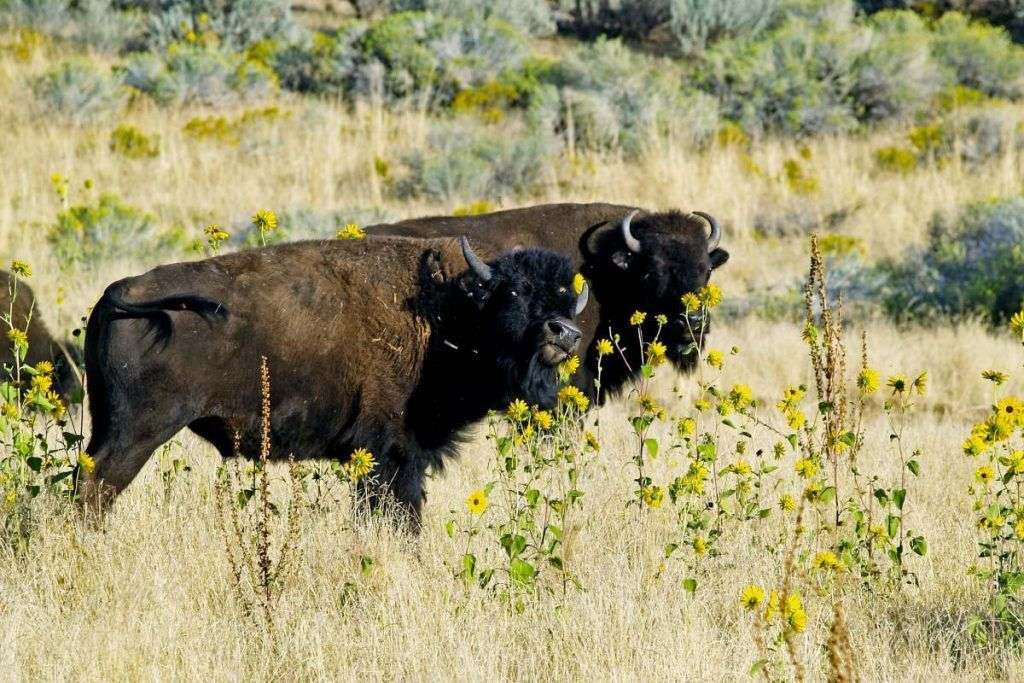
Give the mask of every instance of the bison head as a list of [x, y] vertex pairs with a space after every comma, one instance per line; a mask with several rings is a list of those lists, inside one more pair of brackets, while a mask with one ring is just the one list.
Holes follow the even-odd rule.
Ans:
[[[661, 332], [660, 340], [668, 346], [670, 359], [679, 367], [687, 367], [695, 357], [689, 351], [694, 340], [690, 330], [707, 329], [707, 321], [686, 317], [680, 298], [684, 293], [696, 291], [708, 283], [712, 271], [725, 263], [730, 255], [719, 246], [722, 232], [718, 222], [708, 214], [700, 212], [685, 214], [674, 212], [639, 215], [640, 211], [632, 211], [621, 220], [599, 226], [582, 238], [586, 262], [584, 272], [595, 284], [595, 290], [602, 305], [602, 316], [608, 320], [624, 322], [635, 309], [655, 314], [664, 313], [671, 321]], [[645, 332], [645, 339], [653, 339], [654, 329]]]
[[457, 279], [457, 287], [469, 307], [476, 312], [471, 316], [478, 354], [494, 361], [504, 384], [503, 399], [522, 398], [528, 402], [548, 407], [554, 403], [557, 386], [557, 365], [575, 351], [582, 335], [573, 320], [585, 307], [589, 294], [587, 284], [578, 296], [573, 290], [574, 272], [569, 259], [546, 250], [528, 249], [511, 252], [488, 264], [482, 261], [473, 251], [466, 238], [461, 237], [463, 253], [470, 268]]

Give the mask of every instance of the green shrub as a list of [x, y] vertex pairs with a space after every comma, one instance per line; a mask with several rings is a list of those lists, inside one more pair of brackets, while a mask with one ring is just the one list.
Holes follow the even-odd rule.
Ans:
[[121, 125], [112, 131], [110, 138], [110, 148], [112, 152], [133, 159], [153, 158], [159, 155], [159, 137], [155, 135], [151, 136], [147, 135], [136, 127], [128, 125]]
[[602, 40], [579, 50], [550, 69], [541, 79], [548, 87], [539, 90], [531, 103], [531, 118], [544, 130], [573, 132], [574, 144], [580, 148], [594, 150], [621, 149], [627, 156], [639, 156], [657, 142], [659, 135], [670, 131], [677, 137], [698, 145], [710, 141], [719, 126], [718, 108], [713, 99], [697, 92], [682, 92], [676, 83], [659, 71], [657, 63], [630, 50], [619, 40]]
[[235, 0], [231, 2], [223, 2], [219, 0], [145, 0], [140, 4], [149, 5], [147, 46], [163, 49], [179, 42], [193, 42], [202, 39], [211, 44], [221, 45], [229, 51], [241, 51], [260, 41], [292, 35], [298, 30], [291, 15], [291, 3], [286, 0]]
[[969, 204], [953, 221], [938, 215], [932, 222], [925, 247], [909, 249], [902, 258], [883, 264], [881, 270], [888, 280], [883, 299], [886, 311], [898, 319], [914, 319], [931, 316], [946, 316], [958, 319], [974, 314], [995, 323], [1004, 321], [1020, 309], [1024, 298], [1024, 282], [1019, 275], [1024, 269], [1024, 198], [1014, 198]]
[[175, 43], [161, 56], [154, 53], [139, 54], [130, 59], [122, 70], [125, 83], [150, 96], [159, 103], [165, 105], [203, 104], [209, 106], [223, 106], [243, 101], [252, 101], [266, 98], [277, 89], [276, 75], [266, 66], [243, 55], [218, 48], [197, 44]]
[[545, 0], [505, 0], [501, 2], [492, 2], [485, 0], [391, 0], [392, 9], [400, 11], [426, 11], [439, 16], [449, 17], [470, 24], [496, 20], [507, 23], [524, 34], [535, 36], [550, 36], [555, 30], [555, 23], [549, 3]]
[[540, 182], [542, 170], [550, 163], [554, 148], [553, 141], [542, 132], [527, 132], [519, 136], [511, 135], [507, 130], [501, 134], [469, 130], [462, 124], [438, 124], [430, 134], [428, 149], [415, 151], [405, 158], [406, 175], [395, 186], [399, 197], [426, 197], [436, 201], [451, 203], [460, 200], [484, 198], [493, 199], [524, 194], [536, 189]]
[[138, 44], [144, 32], [145, 16], [138, 11], [126, 10], [117, 3], [109, 0], [6, 0], [0, 4], [0, 28], [29, 27], [53, 37], [109, 52], [119, 52]]
[[74, 61], [64, 63], [33, 80], [31, 85], [36, 101], [46, 113], [58, 116], [78, 125], [93, 121], [119, 110], [124, 102], [125, 94], [119, 80], [103, 73], [86, 62]]
[[933, 53], [940, 64], [951, 70], [957, 83], [995, 97], [1017, 98], [1024, 94], [1024, 50], [1013, 44], [1005, 31], [981, 22], [972, 22], [964, 15], [954, 12], [946, 13], [936, 24]]
[[727, 37], [743, 36], [750, 39], [778, 20], [782, 4], [781, 0], [668, 0], [671, 30], [681, 49], [687, 53], [700, 53], [710, 44]]
[[168, 245], [161, 241], [155, 218], [139, 209], [129, 205], [113, 194], [102, 194], [96, 203], [85, 203], [71, 206], [59, 212], [56, 222], [48, 230], [47, 239], [62, 268], [77, 268], [94, 266], [105, 261], [141, 255], [151, 256], [154, 251], [165, 249]]
[[866, 43], [852, 64], [851, 100], [855, 115], [859, 121], [874, 122], [896, 117], [906, 117], [927, 108], [948, 79], [945, 72], [931, 56], [931, 36], [924, 23], [917, 15], [906, 11], [887, 11], [875, 15], [867, 22]]
[[914, 150], [898, 146], [885, 146], [874, 151], [874, 160], [877, 167], [884, 171], [902, 174], [908, 174], [917, 168], [918, 161], [918, 157]]

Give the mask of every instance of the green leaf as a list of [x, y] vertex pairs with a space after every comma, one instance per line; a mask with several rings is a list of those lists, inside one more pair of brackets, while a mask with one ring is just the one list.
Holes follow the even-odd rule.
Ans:
[[514, 558], [510, 564], [510, 574], [513, 580], [521, 584], [528, 585], [534, 580], [536, 573], [534, 566], [519, 558]]
[[374, 565], [374, 558], [367, 556], [361, 556], [360, 560], [361, 572], [364, 577], [369, 576], [371, 572]]
[[685, 591], [691, 594], [694, 594], [697, 588], [697, 583], [696, 579], [692, 578], [687, 578], [682, 581], [682, 586]]
[[657, 458], [659, 451], [659, 443], [657, 439], [653, 438], [649, 438], [644, 441], [645, 447], [650, 457], [653, 459]]
[[527, 503], [531, 508], [535, 508], [540, 497], [540, 491], [536, 489], [530, 489], [526, 491], [524, 496]]
[[857, 439], [855, 434], [851, 431], [847, 431], [839, 437], [839, 441], [851, 448], [855, 447]]
[[666, 559], [670, 557], [678, 548], [678, 544], [674, 543], [669, 543], [664, 546], [663, 554]]
[[478, 576], [478, 583], [481, 588], [486, 588], [491, 579], [493, 575], [494, 571], [493, 569], [488, 569], [480, 572]]
[[549, 563], [559, 571], [563, 571], [563, 564], [562, 559], [556, 556], [553, 556], [548, 558]]
[[446, 528], [446, 532], [449, 538], [454, 538], [456, 526], [456, 523], [454, 519], [447, 521]]
[[906, 489], [895, 489], [892, 493], [893, 499], [898, 509], [902, 510], [903, 508], [906, 496]]
[[748, 674], [753, 677], [760, 673], [765, 667], [768, 663], [768, 660], [764, 659], [758, 659], [752, 666]]
[[505, 550], [510, 559], [515, 558], [523, 552], [527, 544], [526, 538], [518, 534], [505, 534], [501, 539], [501, 545]]
[[906, 465], [909, 471], [910, 471], [916, 476], [920, 476], [920, 465], [918, 461], [913, 459], [908, 461]]
[[650, 364], [646, 364], [641, 367], [641, 371], [642, 375], [646, 378], [651, 378], [653, 375], [653, 369]]
[[798, 435], [795, 433], [786, 436], [787, 441], [788, 441], [793, 449], [796, 449], [798, 445]]
[[818, 496], [818, 501], [823, 503], [827, 503], [831, 501], [835, 498], [836, 494], [836, 488], [833, 486], [828, 486], [821, 491]]
[[26, 463], [30, 469], [34, 472], [38, 473], [41, 471], [43, 462], [42, 458], [36, 456], [32, 456], [26, 459]]
[[468, 553], [462, 557], [463, 577], [470, 578], [475, 575], [475, 570], [476, 560], [475, 555]]
[[927, 552], [927, 540], [922, 536], [916, 536], [911, 539], [910, 544], [911, 549], [919, 556], [925, 556]]
[[887, 520], [887, 533], [890, 538], [894, 538], [899, 534], [900, 518], [893, 515], [888, 515]]

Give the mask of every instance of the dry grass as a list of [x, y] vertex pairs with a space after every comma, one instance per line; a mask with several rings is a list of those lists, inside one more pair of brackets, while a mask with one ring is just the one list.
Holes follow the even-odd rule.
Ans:
[[[773, 580], [781, 558], [759, 552], [743, 534], [722, 540], [728, 550], [693, 598], [685, 595], [673, 570], [655, 580], [668, 510], [640, 522], [622, 507], [632, 487], [628, 470], [626, 408], [616, 403], [600, 411], [605, 447], [586, 487], [586, 523], [574, 554], [585, 589], [555, 612], [547, 602], [516, 616], [475, 592], [465, 593], [451, 573], [461, 554], [443, 531], [451, 509], [462, 509], [466, 494], [487, 479], [488, 447], [476, 438], [444, 476], [431, 480], [423, 536], [415, 543], [384, 528], [351, 528], [346, 507], [309, 515], [301, 534], [303, 564], [278, 607], [282, 635], [275, 643], [247, 623], [232, 598], [230, 575], [216, 523], [213, 451], [190, 435], [182, 438], [192, 470], [166, 502], [152, 462], [124, 496], [102, 532], [58, 514], [47, 519], [27, 556], [0, 560], [0, 678], [93, 680], [184, 679], [208, 680], [341, 678], [400, 679], [742, 679], [756, 658], [752, 630], [736, 599], [743, 584]], [[24, 79], [50, 62], [41, 56], [25, 64], [0, 56], [0, 148], [0, 255], [31, 260], [48, 321], [66, 330], [110, 281], [147, 265], [129, 262], [63, 282], [40, 235], [58, 207], [48, 179], [54, 171], [94, 183], [159, 216], [163, 224], [180, 222], [197, 231], [208, 222], [228, 223], [261, 208], [379, 205], [383, 201], [372, 174], [373, 157], [393, 158], [424, 140], [425, 117], [285, 99], [290, 116], [274, 123], [253, 147], [232, 148], [187, 138], [180, 129], [197, 111], [169, 112], [139, 105], [125, 120], [162, 137], [162, 154], [155, 160], [130, 161], [111, 155], [105, 142], [114, 124], [75, 130], [34, 116]], [[922, 586], [883, 600], [865, 594], [846, 604], [844, 615], [859, 673], [864, 680], [1011, 679], [1024, 677], [1024, 664], [1013, 655], [981, 652], [963, 632], [967, 620], [984, 602], [978, 587], [964, 572], [976, 553], [965, 485], [971, 473], [958, 445], [989, 399], [978, 373], [985, 367], [1018, 368], [1020, 347], [971, 323], [956, 328], [900, 330], [878, 321], [868, 323], [872, 364], [884, 372], [930, 370], [931, 390], [906, 439], [923, 450], [921, 485], [913, 491], [910, 523], [929, 538], [930, 553], [914, 563]], [[819, 195], [798, 200], [778, 180], [748, 175], [734, 149], [700, 154], [671, 144], [636, 166], [609, 157], [552, 169], [548, 189], [530, 200], [608, 200], [658, 207], [704, 208], [725, 220], [733, 261], [716, 277], [727, 293], [789, 281], [804, 272], [802, 240], [756, 240], [750, 225], [761, 208], [796, 200], [836, 208], [860, 206], [843, 230], [864, 239], [872, 256], [891, 254], [921, 238], [932, 213], [972, 199], [1018, 191], [1022, 159], [1016, 150], [973, 172], [954, 163], [905, 178], [873, 173], [870, 153], [892, 137], [882, 132], [865, 139], [821, 139], [811, 144], [811, 166], [822, 184]], [[796, 325], [746, 320], [715, 327], [713, 346], [742, 348], [725, 381], [743, 380], [769, 402], [784, 384], [810, 379]], [[823, 647], [834, 617], [830, 603], [810, 600], [808, 629], [798, 640], [809, 678], [825, 678], [829, 664]], [[876, 411], [866, 451], [871, 466], [884, 472], [899, 466], [886, 458], [887, 429]], [[753, 151], [754, 160], [772, 176], [797, 152], [791, 143], [767, 142]], [[387, 206], [401, 216], [448, 211], [454, 207], [401, 203]], [[64, 306], [53, 305], [59, 287], [68, 291]], [[372, 570], [362, 572], [360, 557], [373, 558]], [[660, 393], [671, 397], [671, 381], [661, 381]]]

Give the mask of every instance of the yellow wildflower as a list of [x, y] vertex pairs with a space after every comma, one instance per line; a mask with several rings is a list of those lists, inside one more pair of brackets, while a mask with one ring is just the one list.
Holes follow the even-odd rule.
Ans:
[[524, 419], [529, 412], [529, 408], [525, 402], [521, 399], [516, 399], [510, 403], [506, 411], [506, 415], [513, 420], [520, 421]]
[[221, 243], [229, 238], [230, 234], [219, 226], [215, 224], [211, 224], [204, 229], [208, 244], [211, 249], [216, 249]]
[[780, 498], [779, 504], [780, 508], [783, 512], [793, 512], [796, 508], [796, 502], [792, 495], [788, 494], [783, 494]]
[[1011, 420], [1015, 424], [1020, 425], [1024, 420], [1024, 403], [1017, 397], [1009, 396], [996, 403], [995, 409], [998, 414], [1002, 415]]
[[92, 472], [95, 467], [95, 460], [87, 453], [83, 452], [78, 455], [77, 463], [80, 469], [87, 474]]
[[842, 571], [844, 567], [840, 560], [834, 552], [829, 550], [817, 552], [812, 561], [812, 568], [818, 570], [823, 570]]
[[54, 190], [62, 200], [66, 198], [68, 190], [68, 180], [61, 174], [56, 172], [51, 175], [50, 180]]
[[1024, 310], [1015, 313], [1011, 318], [1010, 323], [1011, 330], [1020, 337], [1024, 338]]
[[806, 421], [806, 417], [804, 413], [796, 408], [785, 411], [785, 417], [788, 427], [793, 430], [798, 430], [803, 427]]
[[31, 384], [31, 388], [34, 390], [44, 394], [51, 389], [53, 381], [49, 375], [39, 374], [32, 377]]
[[17, 418], [19, 414], [19, 408], [17, 404], [12, 402], [5, 402], [0, 410], [3, 416], [12, 419]]
[[745, 587], [742, 592], [740, 598], [740, 603], [746, 610], [753, 610], [758, 608], [765, 598], [765, 591], [759, 586], [751, 584]]
[[365, 230], [356, 224], [354, 223], [349, 223], [336, 232], [336, 238], [344, 240], [357, 240], [364, 239], [366, 236]]
[[275, 213], [267, 209], [261, 209], [254, 214], [252, 218], [252, 224], [262, 233], [266, 233], [274, 231], [278, 226], [278, 220]]
[[698, 291], [697, 295], [701, 302], [706, 308], [710, 309], [714, 308], [720, 304], [722, 300], [722, 293], [720, 288], [713, 283], [709, 283]]
[[663, 326], [668, 323], [668, 319], [666, 315], [662, 314], [655, 315], [655, 320], [659, 326]]
[[887, 386], [893, 389], [893, 393], [897, 393], [901, 394], [908, 391], [908, 387], [909, 381], [905, 375], [901, 374], [897, 374], [889, 377], [887, 381]]
[[37, 363], [33, 368], [39, 373], [45, 375], [49, 375], [53, 373], [54, 369], [53, 364], [49, 361], [44, 360]]
[[657, 341], [653, 341], [648, 344], [647, 354], [648, 353], [647, 361], [650, 365], [655, 366], [663, 364], [666, 360], [667, 347], [664, 343]]
[[752, 392], [749, 386], [742, 384], [736, 384], [730, 389], [729, 396], [730, 400], [737, 409], [741, 409], [749, 405], [753, 402]]
[[733, 471], [737, 474], [741, 476], [745, 476], [751, 473], [752, 469], [748, 461], [741, 459], [732, 465]]
[[577, 296], [581, 294], [584, 288], [586, 281], [584, 277], [580, 273], [576, 273], [573, 278], [572, 285], [573, 291]]
[[1001, 459], [1001, 462], [1006, 465], [1011, 473], [1016, 474], [1024, 474], [1024, 450], [1017, 450], [1010, 453], [1005, 459]]
[[533, 421], [541, 430], [549, 430], [553, 424], [553, 419], [551, 413], [545, 410], [535, 410], [533, 413]]
[[599, 356], [607, 355], [612, 353], [614, 349], [612, 342], [606, 338], [601, 338], [597, 343], [597, 349]]
[[692, 547], [696, 555], [704, 555], [707, 550], [707, 542], [702, 536], [698, 536], [693, 539], [692, 543]]
[[973, 435], [963, 442], [962, 449], [964, 454], [972, 457], [981, 454], [987, 449], [987, 445], [985, 441], [981, 436]]
[[982, 372], [982, 377], [998, 386], [1003, 384], [1009, 379], [1008, 375], [1000, 371], [990, 369]]
[[705, 412], [710, 408], [710, 404], [707, 400], [703, 399], [697, 399], [694, 403], [695, 409], [699, 412]]
[[857, 381], [857, 385], [860, 391], [864, 395], [874, 393], [879, 388], [880, 382], [880, 377], [878, 372], [871, 368], [863, 368], [858, 374]]
[[928, 377], [926, 371], [916, 376], [912, 383], [912, 387], [919, 396], [923, 396], [926, 392]]
[[25, 332], [16, 328], [12, 328], [7, 333], [7, 338], [12, 344], [14, 346], [19, 349], [25, 349], [28, 345], [28, 339]]
[[717, 349], [709, 349], [706, 356], [706, 361], [709, 366], [720, 370], [724, 364], [724, 353]]
[[800, 458], [795, 464], [795, 471], [801, 478], [808, 479], [814, 477], [818, 471], [818, 466], [813, 459], [805, 458]]
[[575, 386], [569, 385], [564, 387], [559, 391], [558, 396], [559, 401], [573, 405], [580, 411], [585, 411], [589, 405], [589, 399]]
[[681, 296], [681, 302], [684, 308], [687, 313], [699, 310], [701, 306], [701, 302], [697, 295], [691, 292], [689, 292]]
[[770, 621], [780, 613], [780, 596], [776, 591], [772, 590], [769, 595], [766, 606], [764, 617], [766, 621]]
[[690, 437], [694, 435], [696, 431], [696, 421], [692, 418], [688, 417], [680, 419], [677, 423], [677, 433], [682, 437]]
[[1019, 520], [1014, 527], [1014, 532], [1017, 538], [1024, 541], [1024, 520]]
[[630, 325], [635, 326], [641, 325], [646, 319], [646, 313], [639, 311], [635, 311], [631, 316], [629, 320]]
[[789, 628], [798, 633], [802, 632], [806, 629], [807, 616], [802, 604], [800, 596], [796, 593], [787, 596], [783, 609], [783, 617]]
[[794, 387], [790, 386], [784, 391], [782, 399], [776, 405], [779, 410], [784, 412], [797, 406], [803, 398], [805, 394], [804, 388], [799, 387]]
[[652, 485], [643, 487], [641, 491], [641, 496], [644, 503], [650, 508], [655, 509], [662, 506], [664, 499], [664, 491], [661, 487]]
[[596, 452], [600, 452], [600, 444], [598, 440], [594, 434], [589, 431], [585, 431], [584, 435], [587, 446]]
[[561, 376], [567, 379], [577, 372], [581, 363], [579, 356], [574, 354], [560, 364], [558, 371]]
[[15, 274], [22, 277], [27, 278], [32, 276], [31, 268], [27, 262], [20, 260], [12, 260], [10, 266], [10, 270]]
[[987, 485], [995, 478], [995, 472], [992, 466], [987, 465], [983, 465], [976, 470], [974, 475], [976, 480], [980, 483]]
[[469, 495], [466, 501], [467, 508], [470, 513], [474, 515], [480, 515], [484, 513], [488, 507], [488, 498], [486, 492], [482, 489], [473, 492]]
[[375, 466], [375, 460], [373, 454], [365, 448], [358, 448], [352, 452], [347, 463], [345, 463], [345, 470], [352, 482], [358, 481], [371, 473]]

